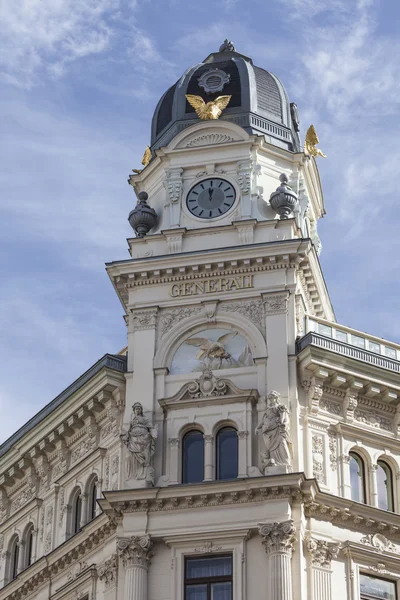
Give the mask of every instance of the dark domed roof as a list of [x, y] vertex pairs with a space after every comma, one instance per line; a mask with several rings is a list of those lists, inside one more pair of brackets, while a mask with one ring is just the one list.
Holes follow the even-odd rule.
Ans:
[[225, 40], [218, 52], [210, 54], [203, 62], [189, 68], [177, 82], [165, 92], [158, 104], [153, 116], [151, 145], [153, 150], [167, 145], [176, 134], [199, 120], [193, 108], [186, 100], [186, 94], [199, 95], [207, 103], [221, 95], [232, 95], [229, 104], [222, 114], [221, 119], [233, 122], [241, 126], [250, 134], [264, 135], [269, 142], [277, 146], [293, 151], [300, 151], [296, 105], [291, 109], [285, 88], [277, 77], [264, 69], [254, 66], [251, 59], [237, 52], [231, 42]]

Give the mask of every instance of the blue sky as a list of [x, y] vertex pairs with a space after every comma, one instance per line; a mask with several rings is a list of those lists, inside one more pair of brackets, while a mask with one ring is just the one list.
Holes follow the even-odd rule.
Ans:
[[400, 342], [398, 307], [400, 251], [398, 200], [400, 69], [400, 4], [395, 0], [205, 0], [198, 2], [175, 0], [0, 0], [0, 106], [2, 126], [0, 192], [1, 312], [0, 440], [6, 438], [106, 352], [116, 352], [126, 344], [122, 309], [104, 270], [104, 262], [127, 258], [126, 237], [132, 234], [126, 218], [136, 199], [126, 180], [132, 168], [138, 168], [145, 146], [149, 143], [151, 115], [160, 95], [189, 67], [217, 49], [225, 37], [234, 40], [237, 50], [254, 58], [254, 62], [279, 76], [299, 108], [303, 135], [308, 124], [314, 123], [328, 159], [319, 161], [327, 212], [319, 227], [323, 245], [321, 262], [339, 323]]

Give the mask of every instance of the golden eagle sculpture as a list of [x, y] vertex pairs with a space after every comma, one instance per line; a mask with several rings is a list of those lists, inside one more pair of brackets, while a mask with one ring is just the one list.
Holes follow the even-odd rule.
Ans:
[[189, 103], [195, 110], [199, 118], [203, 120], [214, 119], [218, 119], [222, 112], [227, 106], [231, 98], [231, 95], [218, 96], [215, 100], [205, 103], [203, 99], [200, 96], [188, 94], [187, 93], [186, 98]]
[[318, 148], [315, 146], [319, 143], [319, 139], [316, 132], [314, 125], [310, 125], [307, 131], [304, 146], [304, 151], [307, 155], [316, 157], [319, 156], [326, 158], [326, 155]]
[[[150, 162], [152, 158], [151, 148], [148, 146], [147, 145], [141, 162], [144, 167], [146, 167]], [[142, 171], [143, 170], [133, 169], [133, 173], [138, 174], [140, 174]]]

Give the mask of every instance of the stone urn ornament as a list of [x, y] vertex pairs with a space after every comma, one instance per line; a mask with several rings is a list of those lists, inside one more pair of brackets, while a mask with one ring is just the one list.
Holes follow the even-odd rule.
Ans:
[[280, 220], [288, 219], [290, 215], [296, 207], [298, 200], [297, 195], [288, 184], [288, 179], [286, 174], [282, 173], [279, 178], [281, 185], [270, 196], [270, 204], [272, 208], [279, 216]]
[[131, 226], [134, 230], [138, 238], [142, 238], [146, 236], [149, 231], [157, 224], [157, 214], [155, 210], [147, 204], [148, 194], [143, 191], [138, 194], [139, 200], [135, 208], [129, 213], [128, 220]]

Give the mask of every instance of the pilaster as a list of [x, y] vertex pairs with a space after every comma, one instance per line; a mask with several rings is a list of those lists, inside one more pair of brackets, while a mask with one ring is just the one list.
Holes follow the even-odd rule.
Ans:
[[268, 570], [270, 574], [267, 595], [268, 600], [293, 600], [291, 565], [291, 558], [294, 547], [296, 529], [292, 519], [281, 523], [276, 522], [272, 524], [261, 524], [259, 527], [259, 533], [263, 539], [262, 543], [264, 546], [268, 559]]
[[142, 536], [134, 536], [127, 538], [119, 539], [117, 543], [118, 553], [125, 569], [125, 587], [124, 600], [147, 600], [148, 576], [148, 570], [152, 553], [152, 542], [150, 536], [147, 534]]
[[311, 596], [313, 600], [332, 600], [332, 583], [331, 579], [332, 575], [331, 564], [331, 560], [337, 557], [339, 550], [339, 544], [331, 543], [326, 541], [313, 538], [307, 538], [306, 543], [307, 549], [311, 556]]
[[286, 398], [289, 386], [288, 373], [288, 350], [287, 346], [288, 342], [287, 324], [288, 304], [289, 291], [282, 291], [263, 294], [266, 328], [266, 339], [268, 352], [267, 373], [268, 386], [272, 389], [276, 389]]

